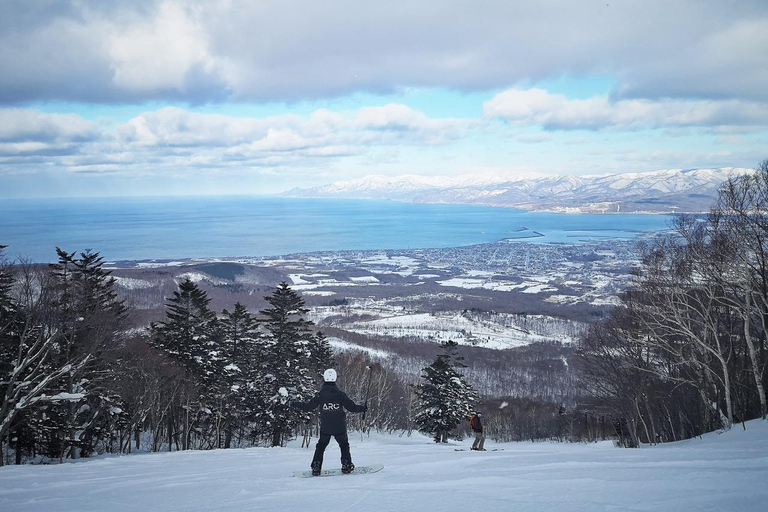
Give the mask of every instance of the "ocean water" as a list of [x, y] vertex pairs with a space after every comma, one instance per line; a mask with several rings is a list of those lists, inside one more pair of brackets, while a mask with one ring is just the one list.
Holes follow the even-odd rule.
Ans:
[[56, 261], [55, 246], [70, 252], [88, 249], [99, 252], [107, 261], [126, 260], [273, 256], [303, 252], [350, 250], [437, 248], [461, 246], [512, 238], [538, 243], [574, 243], [607, 238], [633, 238], [639, 234], [667, 229], [671, 218], [663, 215], [609, 215], [540, 213], [509, 209], [467, 205], [415, 204], [384, 201], [279, 198], [227, 196], [223, 197], [168, 197], [73, 199], [0, 199], [0, 244], [9, 246], [4, 253], [12, 259], [21, 256], [36, 262]]

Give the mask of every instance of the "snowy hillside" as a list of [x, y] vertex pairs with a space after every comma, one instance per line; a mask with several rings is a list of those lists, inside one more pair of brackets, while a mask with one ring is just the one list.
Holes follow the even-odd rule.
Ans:
[[[351, 434], [352, 453], [356, 464], [384, 463], [384, 471], [371, 475], [305, 479], [293, 478], [292, 471], [308, 467], [312, 452], [295, 444], [285, 448], [261, 448], [134, 455], [47, 466], [11, 466], [0, 468], [0, 511], [294, 511], [298, 512], [387, 511], [543, 511], [564, 512], [573, 510], [694, 511], [704, 510], [749, 512], [766, 510], [768, 499], [768, 421], [750, 421], [745, 432], [739, 424], [726, 433], [713, 433], [699, 439], [633, 450], [614, 448], [610, 442], [591, 444], [529, 443], [487, 444], [487, 448], [501, 448], [505, 451], [457, 452], [453, 448], [470, 446], [468, 441], [437, 446], [424, 436], [375, 435], [361, 439], [360, 434]], [[338, 467], [338, 449], [333, 440], [326, 453], [326, 468]]]
[[371, 199], [385, 199], [423, 203], [480, 204], [545, 211], [594, 212], [706, 212], [716, 199], [718, 187], [730, 177], [748, 173], [749, 169], [727, 167], [712, 169], [677, 169], [635, 173], [571, 176], [550, 176], [542, 175], [508, 176], [499, 175], [450, 177], [406, 175], [391, 177], [374, 175], [355, 180], [338, 182], [323, 186], [306, 189], [294, 188], [283, 195], [290, 197], [325, 197]]

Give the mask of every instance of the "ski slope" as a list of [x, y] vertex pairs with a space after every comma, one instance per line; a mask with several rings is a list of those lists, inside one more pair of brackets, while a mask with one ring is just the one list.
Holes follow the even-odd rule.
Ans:
[[[721, 434], [713, 433], [699, 439], [633, 450], [614, 448], [610, 442], [590, 444], [530, 443], [487, 444], [488, 448], [503, 447], [503, 452], [455, 452], [455, 447], [469, 447], [469, 441], [437, 445], [418, 433], [411, 437], [376, 435], [362, 439], [359, 434], [351, 434], [352, 453], [356, 464], [384, 463], [384, 471], [370, 475], [307, 479], [293, 478], [293, 470], [308, 468], [312, 452], [295, 444], [285, 448], [260, 448], [105, 457], [61, 465], [0, 467], [0, 510], [5, 512], [38, 511], [288, 511], [304, 512], [385, 511], [597, 511], [768, 511], [768, 422], [757, 420]], [[338, 467], [338, 449], [333, 440], [326, 453], [326, 468]]]

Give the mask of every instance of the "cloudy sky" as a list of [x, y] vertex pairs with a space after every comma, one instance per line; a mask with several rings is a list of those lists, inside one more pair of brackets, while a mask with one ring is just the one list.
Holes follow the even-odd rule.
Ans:
[[753, 167], [768, 156], [768, 3], [764, 0], [537, 0], [461, 1], [171, 0], [102, 1], [4, 0], [0, 28], [0, 198], [166, 194], [272, 194], [296, 186], [309, 186], [374, 174], [464, 175], [469, 174], [596, 174], [696, 167]]

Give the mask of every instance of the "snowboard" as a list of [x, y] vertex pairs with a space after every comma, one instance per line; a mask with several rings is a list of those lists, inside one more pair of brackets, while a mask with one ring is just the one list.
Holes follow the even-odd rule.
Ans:
[[[359, 475], [374, 473], [380, 471], [385, 467], [381, 464], [373, 464], [375, 465], [363, 466], [356, 466], [354, 470], [346, 475], [343, 474], [340, 468], [336, 469], [326, 469], [321, 471], [320, 477], [338, 476]], [[293, 473], [296, 478], [313, 478], [312, 472], [308, 470], [306, 471], [296, 471]]]
[[[504, 451], [504, 449], [500, 449], [496, 448], [498, 449], [485, 449], [481, 451]], [[476, 451], [478, 450], [462, 449], [455, 449], [455, 451]]]

